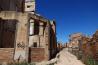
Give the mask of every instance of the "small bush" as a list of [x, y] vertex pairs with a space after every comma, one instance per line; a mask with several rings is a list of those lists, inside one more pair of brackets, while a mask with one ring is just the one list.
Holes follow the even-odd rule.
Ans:
[[29, 65], [36, 65], [36, 63], [32, 63]]
[[49, 65], [54, 65], [56, 63], [49, 63], [51, 64], [46, 64]]
[[98, 65], [98, 61], [96, 61], [90, 56], [89, 56], [86, 62], [86, 65]]
[[10, 63], [7, 65], [30, 65], [26, 62], [22, 62], [20, 63]]

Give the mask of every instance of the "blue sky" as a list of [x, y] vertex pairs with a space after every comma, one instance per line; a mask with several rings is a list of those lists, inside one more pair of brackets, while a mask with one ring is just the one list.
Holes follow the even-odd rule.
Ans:
[[38, 13], [47, 18], [51, 20], [54, 19], [56, 20], [57, 30], [57, 39], [58, 41], [62, 41], [63, 43], [67, 42], [69, 38], [68, 36], [73, 33], [82, 32], [84, 34], [89, 35], [93, 35], [91, 34], [95, 33], [96, 30], [98, 30], [98, 0], [36, 0], [36, 9], [37, 13]]

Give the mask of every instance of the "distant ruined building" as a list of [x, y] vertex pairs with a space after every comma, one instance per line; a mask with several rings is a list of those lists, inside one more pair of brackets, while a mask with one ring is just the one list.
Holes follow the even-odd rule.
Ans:
[[82, 44], [82, 48], [84, 55], [84, 59], [88, 57], [86, 56], [89, 56], [93, 58], [94, 60], [98, 61], [98, 31], [96, 31], [93, 35], [92, 37], [84, 37], [82, 38], [83, 42]]
[[72, 34], [68, 37], [70, 38], [69, 41], [68, 47], [71, 47], [75, 49], [79, 49], [79, 44], [80, 46], [82, 35], [83, 37], [82, 33], [76, 33]]
[[82, 38], [85, 36], [81, 33], [74, 33], [70, 35], [69, 36], [69, 43], [67, 45], [69, 49], [69, 51], [73, 53], [74, 55], [79, 56], [77, 55], [81, 52], [82, 46], [82, 41], [83, 43]]
[[70, 51], [78, 57], [78, 59], [81, 59], [84, 63], [88, 63], [86, 62], [90, 60], [90, 59], [94, 61], [94, 62], [98, 62], [98, 29], [91, 37], [84, 35], [83, 35], [79, 33], [74, 34], [70, 35], [70, 40], [68, 44], [68, 47]]
[[56, 53], [57, 48], [56, 35], [56, 24], [54, 20], [53, 21], [46, 19], [43, 17], [35, 13], [35, 0], [0, 0], [0, 62], [24, 62], [22, 61], [31, 62], [37, 62], [46, 61], [52, 58]]

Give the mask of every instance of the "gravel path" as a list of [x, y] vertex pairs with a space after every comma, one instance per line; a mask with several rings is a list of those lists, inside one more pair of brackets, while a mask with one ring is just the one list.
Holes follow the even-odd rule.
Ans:
[[51, 65], [49, 64], [53, 65], [51, 64], [58, 65], [86, 65], [84, 64], [79, 60], [78, 60], [76, 56], [75, 56], [69, 52], [68, 53], [68, 49], [64, 48], [66, 49], [64, 49], [57, 54], [56, 58], [52, 59], [52, 60], [39, 63], [36, 65]]
[[58, 54], [59, 56], [57, 64], [54, 65], [86, 65], [84, 64], [79, 60], [78, 61], [77, 57], [67, 51], [67, 49], [64, 49]]

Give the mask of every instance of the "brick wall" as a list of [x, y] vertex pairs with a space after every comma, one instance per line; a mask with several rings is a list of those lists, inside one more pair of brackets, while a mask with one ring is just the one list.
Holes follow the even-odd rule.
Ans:
[[15, 48], [0, 48], [0, 62], [12, 62], [13, 61], [14, 49]]
[[45, 49], [43, 48], [30, 48], [30, 52], [29, 59], [30, 62], [40, 62], [44, 60], [45, 58], [45, 54], [44, 56], [45, 52]]

